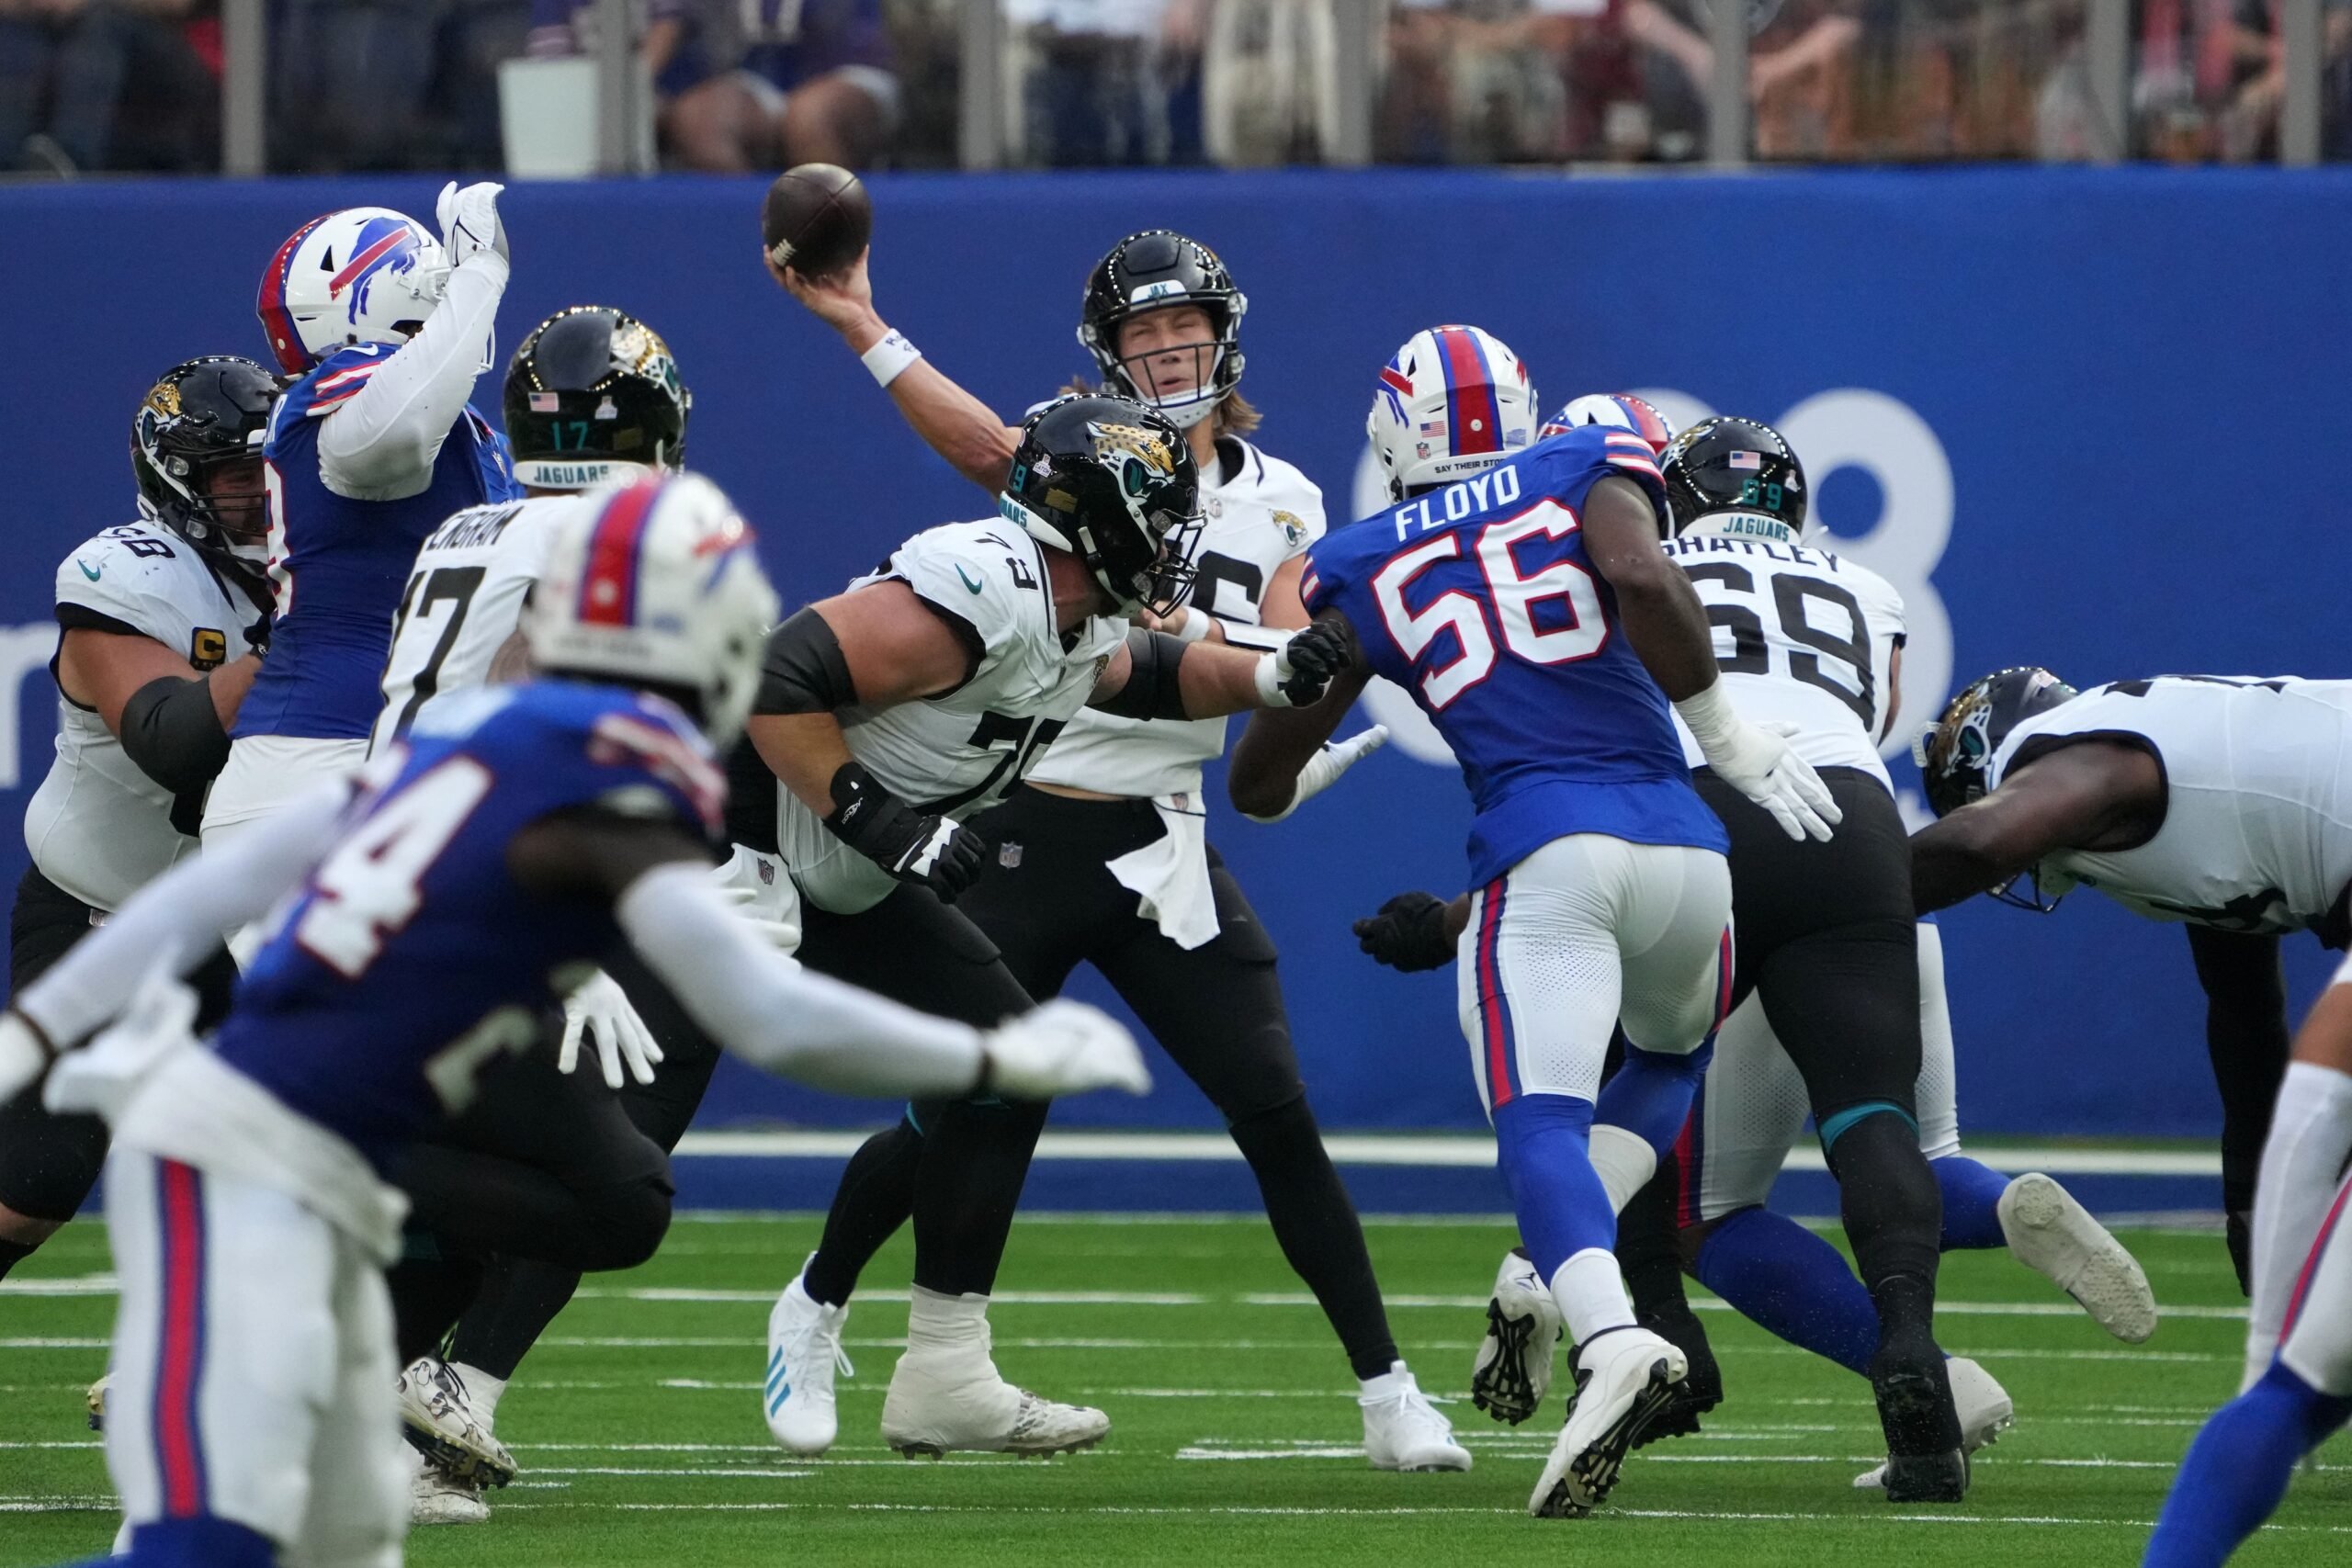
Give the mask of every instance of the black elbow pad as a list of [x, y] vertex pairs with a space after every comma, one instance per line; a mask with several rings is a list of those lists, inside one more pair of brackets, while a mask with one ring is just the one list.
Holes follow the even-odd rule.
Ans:
[[772, 631], [767, 641], [761, 682], [752, 709], [755, 714], [775, 715], [831, 712], [856, 702], [846, 658], [834, 631], [812, 606], [796, 613]]
[[1101, 712], [1141, 719], [1182, 719], [1189, 716], [1184, 708], [1179, 671], [1188, 645], [1168, 634], [1138, 628], [1131, 631], [1125, 644], [1131, 660], [1129, 678], [1117, 693], [1097, 705]]
[[229, 757], [230, 742], [218, 716], [207, 680], [164, 676], [148, 683], [130, 695], [122, 711], [119, 738], [126, 754], [149, 778], [178, 796], [200, 791], [219, 773]]

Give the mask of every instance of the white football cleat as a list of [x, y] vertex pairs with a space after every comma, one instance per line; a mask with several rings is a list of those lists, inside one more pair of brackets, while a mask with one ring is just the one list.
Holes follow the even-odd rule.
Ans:
[[400, 1376], [395, 1391], [406, 1442], [450, 1476], [502, 1488], [514, 1478], [519, 1467], [506, 1448], [493, 1437], [489, 1417], [478, 1414], [458, 1372], [437, 1359], [425, 1356], [412, 1363]]
[[[1970, 1455], [1997, 1440], [1998, 1436], [2014, 1426], [2014, 1404], [2005, 1390], [1978, 1362], [1964, 1357], [1950, 1357], [1946, 1362], [1946, 1371], [1962, 1435], [1963, 1454]], [[1859, 1489], [1883, 1488], [1887, 1466], [1883, 1463], [1857, 1477], [1852, 1484]]]
[[1100, 1410], [1052, 1402], [1005, 1382], [988, 1356], [910, 1350], [899, 1359], [891, 1380], [881, 1419], [881, 1431], [887, 1444], [905, 1457], [941, 1457], [950, 1451], [1005, 1452], [1042, 1456], [1090, 1448], [1110, 1432], [1110, 1419]]
[[1366, 1382], [1358, 1398], [1363, 1418], [1365, 1452], [1374, 1469], [1408, 1472], [1466, 1471], [1472, 1468], [1472, 1455], [1455, 1440], [1449, 1422], [1421, 1392], [1405, 1362], [1397, 1360], [1387, 1373]]
[[771, 1312], [768, 1327], [769, 1352], [763, 1399], [766, 1423], [778, 1444], [795, 1454], [813, 1457], [826, 1452], [839, 1432], [833, 1377], [837, 1367], [842, 1375], [854, 1375], [842, 1339], [849, 1306], [816, 1303], [797, 1276], [778, 1299]]
[[2125, 1343], [2139, 1344], [2150, 1338], [2157, 1326], [2158, 1309], [2144, 1272], [2130, 1252], [2049, 1175], [2030, 1173], [2012, 1179], [1998, 1201], [1997, 1213], [2007, 1247], [2018, 1262], [2045, 1276], [2073, 1298], [2106, 1330]]
[[487, 1523], [491, 1511], [483, 1496], [481, 1482], [457, 1476], [427, 1460], [411, 1481], [411, 1523], [417, 1526]]
[[90, 1384], [85, 1393], [86, 1422], [89, 1431], [104, 1433], [107, 1404], [111, 1376], [110, 1371]]
[[1474, 1404], [1497, 1419], [1517, 1425], [1535, 1413], [1553, 1379], [1555, 1347], [1561, 1337], [1562, 1321], [1558, 1307], [1532, 1261], [1515, 1249], [1507, 1254], [1498, 1273], [1487, 1310], [1487, 1331], [1475, 1356], [1471, 1389]]
[[1577, 1348], [1574, 1359], [1577, 1388], [1564, 1427], [1528, 1503], [1529, 1512], [1538, 1517], [1582, 1517], [1603, 1502], [1617, 1481], [1626, 1454], [1642, 1431], [1668, 1407], [1689, 1370], [1684, 1352], [1661, 1336], [1637, 1325], [1603, 1330]]

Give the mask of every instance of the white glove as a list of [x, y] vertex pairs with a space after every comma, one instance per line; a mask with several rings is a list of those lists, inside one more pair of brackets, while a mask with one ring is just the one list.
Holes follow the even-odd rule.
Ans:
[[1286, 818], [1308, 799], [1329, 787], [1358, 761], [1385, 746], [1391, 734], [1385, 726], [1375, 724], [1343, 740], [1327, 743], [1300, 769], [1290, 802], [1279, 812], [1267, 816], [1249, 815], [1251, 820], [1270, 825]]
[[1843, 814], [1814, 769], [1792, 751], [1786, 738], [1797, 733], [1797, 727], [1788, 723], [1750, 724], [1736, 714], [1719, 682], [1675, 705], [1696, 739], [1708, 765], [1717, 775], [1770, 813], [1791, 839], [1827, 840]]
[[[796, 953], [804, 933], [797, 916], [797, 897], [764, 898], [759, 889], [741, 879], [746, 874], [754, 875], [763, 858], [757, 852], [738, 845], [731, 859], [713, 873], [713, 885], [721, 900], [767, 944], [786, 956]], [[751, 861], [753, 870], [741, 871], [740, 863]], [[781, 877], [789, 875], [777, 866], [774, 874]], [[783, 908], [763, 907], [779, 903], [788, 906]]]
[[43, 1075], [52, 1056], [40, 1032], [13, 1008], [0, 1014], [0, 1101], [7, 1100]]
[[460, 187], [454, 179], [446, 185], [436, 202], [436, 214], [443, 234], [444, 252], [453, 268], [483, 253], [493, 253], [503, 261], [510, 260], [507, 238], [495, 204], [504, 186], [495, 182], [479, 182]]
[[1135, 1039], [1124, 1026], [1091, 1005], [1057, 998], [982, 1034], [985, 1089], [1017, 1100], [1045, 1100], [1066, 1094], [1112, 1087], [1137, 1096], [1148, 1092], [1151, 1080]]
[[654, 1081], [654, 1066], [665, 1057], [619, 985], [603, 971], [595, 971], [565, 1001], [565, 1030], [558, 1057], [559, 1070], [569, 1075], [576, 1069], [582, 1034], [593, 1036], [605, 1082], [615, 1090], [623, 1088], [622, 1062], [627, 1061], [629, 1072], [640, 1086]]

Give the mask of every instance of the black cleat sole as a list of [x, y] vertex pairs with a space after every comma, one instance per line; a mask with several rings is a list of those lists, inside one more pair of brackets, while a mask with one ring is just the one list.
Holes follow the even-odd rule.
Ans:
[[1503, 1314], [1499, 1302], [1490, 1298], [1487, 1314], [1490, 1331], [1500, 1344], [1501, 1352], [1491, 1364], [1474, 1372], [1471, 1391], [1475, 1405], [1497, 1420], [1518, 1426], [1535, 1414], [1538, 1404], [1532, 1381], [1525, 1371], [1537, 1325], [1532, 1317], [1511, 1318]]

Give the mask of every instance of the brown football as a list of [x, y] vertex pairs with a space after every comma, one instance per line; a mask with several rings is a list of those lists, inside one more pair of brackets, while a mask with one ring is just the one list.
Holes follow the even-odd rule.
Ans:
[[762, 219], [763, 243], [771, 260], [809, 277], [820, 277], [851, 265], [867, 245], [873, 218], [870, 199], [855, 174], [829, 164], [807, 164], [786, 170], [774, 181], [763, 198]]

